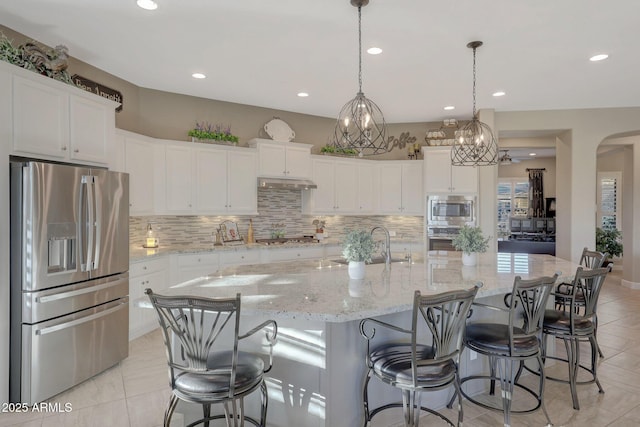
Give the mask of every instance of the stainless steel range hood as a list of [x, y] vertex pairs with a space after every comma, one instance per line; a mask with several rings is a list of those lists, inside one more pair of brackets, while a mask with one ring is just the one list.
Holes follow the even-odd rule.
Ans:
[[310, 180], [298, 179], [270, 178], [264, 178], [260, 177], [256, 180], [258, 181], [258, 188], [283, 189], [299, 190], [303, 190], [316, 189], [317, 185]]

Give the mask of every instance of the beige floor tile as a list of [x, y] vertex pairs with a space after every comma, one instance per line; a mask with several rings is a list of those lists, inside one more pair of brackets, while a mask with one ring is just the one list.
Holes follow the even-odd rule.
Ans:
[[133, 427], [129, 422], [127, 411], [127, 402], [123, 399], [108, 402], [72, 411], [68, 413], [46, 416], [42, 419], [42, 427], [112, 427], [116, 426], [121, 427]]

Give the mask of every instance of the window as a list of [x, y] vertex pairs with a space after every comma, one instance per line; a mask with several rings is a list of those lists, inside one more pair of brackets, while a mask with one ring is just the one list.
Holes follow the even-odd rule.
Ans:
[[501, 237], [509, 236], [511, 233], [509, 221], [509, 217], [514, 216], [526, 216], [528, 212], [529, 202], [529, 187], [528, 178], [503, 178], [499, 179], [497, 193], [497, 225], [498, 235]]
[[598, 172], [597, 177], [598, 184], [597, 191], [597, 226], [603, 229], [621, 229], [621, 220], [620, 216], [621, 210], [620, 202], [621, 194], [621, 172]]

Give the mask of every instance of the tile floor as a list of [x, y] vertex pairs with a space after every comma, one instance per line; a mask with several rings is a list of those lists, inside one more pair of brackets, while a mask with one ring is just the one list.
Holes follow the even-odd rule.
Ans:
[[[599, 378], [606, 392], [600, 395], [595, 384], [578, 386], [581, 411], [573, 411], [568, 385], [547, 380], [545, 399], [550, 416], [555, 426], [613, 426], [620, 427], [640, 425], [640, 309], [640, 292], [619, 286], [620, 274], [614, 271], [609, 276], [600, 298], [598, 311], [600, 322], [598, 337], [606, 358], [600, 359]], [[169, 396], [166, 364], [161, 336], [157, 330], [130, 342], [130, 355], [126, 360], [102, 374], [54, 398], [51, 402], [72, 403], [72, 411], [65, 413], [55, 413], [0, 414], [0, 427], [14, 426], [33, 427], [128, 427], [154, 427], [162, 425], [162, 418]], [[502, 414], [486, 410], [468, 403], [464, 403], [465, 427], [502, 426]], [[546, 424], [542, 411], [524, 415], [512, 415], [512, 426], [542, 426]], [[444, 425], [428, 415], [422, 424], [430, 426]], [[559, 365], [548, 369], [564, 373], [567, 367]], [[374, 426], [391, 425], [395, 427], [403, 424], [382, 422]], [[585, 352], [583, 360], [589, 356]]]

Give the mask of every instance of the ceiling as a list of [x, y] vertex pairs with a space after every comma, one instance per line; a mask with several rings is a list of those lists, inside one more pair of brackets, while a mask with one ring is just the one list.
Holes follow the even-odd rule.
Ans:
[[[362, 11], [362, 50], [377, 45], [384, 53], [374, 56], [363, 52], [363, 92], [381, 107], [387, 122], [398, 123], [470, 118], [472, 107], [472, 51], [465, 46], [471, 40], [481, 40], [485, 43], [477, 52], [477, 107], [505, 111], [640, 106], [640, 86], [635, 78], [640, 72], [640, 57], [637, 53], [637, 41], [640, 37], [640, 2], [636, 0], [534, 0], [372, 0]], [[137, 8], [135, 0], [1, 0], [0, 5], [0, 24], [51, 46], [66, 44], [72, 56], [141, 87], [327, 117], [336, 117], [342, 105], [354, 97], [358, 89], [357, 9], [346, 0], [157, 0], [159, 8], [152, 12]], [[609, 60], [593, 63], [588, 60], [593, 54], [609, 53]], [[193, 72], [204, 72], [208, 78], [199, 81], [190, 77]], [[498, 89], [507, 93], [501, 98], [491, 96]], [[305, 99], [296, 96], [301, 90], [310, 94]], [[442, 109], [449, 104], [457, 107], [451, 112]]]

